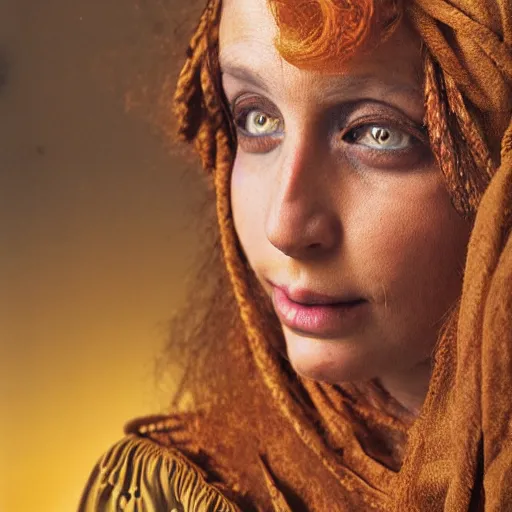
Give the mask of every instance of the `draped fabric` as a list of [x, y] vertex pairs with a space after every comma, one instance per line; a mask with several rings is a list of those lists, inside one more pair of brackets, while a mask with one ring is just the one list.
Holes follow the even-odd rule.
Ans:
[[[249, 270], [242, 261], [231, 214], [230, 197], [231, 148], [227, 130], [217, 129], [195, 141], [199, 147], [212, 147], [203, 163], [213, 174], [217, 200], [217, 211], [224, 257], [246, 334], [245, 340], [227, 338], [224, 346], [227, 381], [224, 390], [212, 406], [187, 418], [176, 416], [172, 428], [167, 421], [142, 420], [128, 426], [131, 443], [152, 443], [158, 450], [136, 448], [151, 460], [140, 466], [166, 472], [152, 492], [161, 493], [162, 486], [172, 486], [174, 499], [184, 491], [176, 490], [175, 479], [194, 475], [192, 488], [204, 498], [185, 510], [225, 510], [215, 507], [220, 493], [233, 510], [316, 511], [412, 511], [447, 512], [512, 510], [512, 237], [512, 3], [508, 0], [406, 0], [406, 15], [426, 43], [432, 68], [443, 80], [450, 116], [454, 117], [463, 137], [475, 129], [480, 143], [470, 149], [476, 167], [457, 166], [464, 187], [471, 193], [475, 183], [485, 183], [485, 189], [471, 205], [477, 210], [469, 246], [461, 302], [436, 347], [433, 373], [426, 401], [416, 422], [376, 384], [333, 386], [298, 377], [276, 348], [280, 344], [262, 312]], [[97, 467], [83, 501], [106, 490], [100, 484], [111, 478], [110, 496], [118, 487], [111, 475], [117, 465], [104, 462]], [[192, 441], [186, 446], [179, 444], [184, 431]], [[134, 453], [123, 444], [122, 461]], [[140, 510], [173, 510], [168, 505]], [[466, 174], [480, 172], [484, 180]]]
[[444, 73], [454, 81], [464, 97], [476, 107], [486, 121], [483, 126], [492, 143], [500, 147], [500, 164], [479, 205], [475, 224], [469, 245], [459, 317], [455, 339], [443, 338], [437, 353], [435, 369], [430, 388], [420, 419], [411, 430], [406, 460], [400, 474], [396, 510], [441, 510], [452, 511], [479, 510], [512, 510], [512, 397], [510, 393], [512, 382], [512, 240], [510, 233], [512, 222], [512, 124], [512, 4], [509, 0], [489, 1], [464, 1], [418, 0], [410, 4], [411, 17], [433, 56], [439, 63]]
[[212, 510], [220, 512], [236, 512], [236, 508], [228, 503], [219, 491], [206, 483], [203, 472], [192, 464], [177, 451], [170, 448], [164, 451], [155, 443], [132, 436], [128, 436], [113, 447], [102, 457], [90, 478], [79, 509], [86, 511], [109, 510], [121, 510], [134, 512], [139, 510], [158, 511], [198, 510], [204, 509], [205, 504]]
[[478, 506], [483, 510], [512, 510], [512, 399], [510, 392], [512, 381], [512, 240], [510, 233], [512, 218], [512, 131], [510, 127], [504, 137], [501, 165], [482, 199], [470, 243], [455, 342], [445, 337], [438, 350], [434, 374], [420, 420], [411, 429], [407, 456], [400, 474], [397, 510], [434, 510], [463, 511]]

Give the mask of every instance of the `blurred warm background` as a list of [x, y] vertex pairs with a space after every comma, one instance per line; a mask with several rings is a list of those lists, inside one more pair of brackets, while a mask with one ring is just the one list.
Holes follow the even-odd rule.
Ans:
[[[202, 0], [168, 0], [159, 5], [156, 0], [45, 0], [1, 0], [0, 5], [0, 387], [1, 440], [0, 465], [0, 511], [62, 512], [75, 510], [90, 469], [104, 450], [121, 437], [123, 425], [129, 418], [161, 410], [165, 405], [165, 391], [155, 389], [153, 363], [165, 340], [168, 318], [184, 299], [184, 278], [198, 249], [193, 220], [205, 194], [197, 164], [166, 149], [147, 120], [151, 110], [140, 97], [146, 77], [160, 77], [163, 69], [176, 74]], [[131, 90], [131, 112], [125, 112], [124, 92]], [[163, 40], [175, 48], [161, 48]]]

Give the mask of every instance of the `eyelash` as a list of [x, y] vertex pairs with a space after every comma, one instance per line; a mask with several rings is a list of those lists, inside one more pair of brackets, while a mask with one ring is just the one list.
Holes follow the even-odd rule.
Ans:
[[[410, 121], [403, 121], [389, 115], [373, 115], [361, 117], [347, 127], [339, 129], [335, 139], [337, 144], [345, 143], [354, 146], [360, 146], [359, 150], [383, 159], [396, 158], [402, 155], [416, 151], [420, 148], [426, 149], [429, 145], [428, 137], [425, 126], [418, 126]], [[258, 135], [248, 133], [241, 125], [245, 124], [248, 116], [252, 113], [261, 113], [272, 119], [278, 119], [279, 116], [267, 112], [265, 107], [255, 104], [239, 108], [232, 106], [232, 115], [238, 137], [238, 142], [244, 151], [251, 153], [268, 153], [278, 146], [284, 132], [281, 130], [275, 133]], [[357, 131], [362, 131], [364, 135], [372, 127], [381, 128], [405, 135], [410, 137], [410, 142], [407, 147], [401, 148], [381, 149], [358, 143], [361, 137], [357, 138], [349, 142], [348, 138], [355, 135]]]

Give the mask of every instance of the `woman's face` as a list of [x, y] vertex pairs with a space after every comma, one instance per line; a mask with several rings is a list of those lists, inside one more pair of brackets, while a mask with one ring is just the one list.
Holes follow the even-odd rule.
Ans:
[[300, 374], [320, 381], [337, 382], [398, 375], [411, 371], [428, 361], [445, 317], [461, 292], [461, 278], [470, 228], [453, 210], [440, 172], [428, 147], [428, 138], [422, 126], [424, 111], [420, 41], [404, 24], [379, 49], [351, 60], [337, 75], [303, 71], [285, 62], [272, 45], [278, 30], [265, 0], [226, 0], [223, 9], [220, 33], [220, 58], [224, 91], [231, 105], [238, 132], [238, 147], [232, 175], [232, 206], [236, 230], [248, 260], [264, 290], [269, 294], [283, 329], [288, 356], [293, 367]]

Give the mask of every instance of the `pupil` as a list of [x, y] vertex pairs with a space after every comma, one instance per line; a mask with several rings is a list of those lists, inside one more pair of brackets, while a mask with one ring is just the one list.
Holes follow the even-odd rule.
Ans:
[[260, 114], [257, 118], [257, 124], [260, 124], [258, 125], [263, 126], [266, 122], [266, 116], [262, 114]]
[[376, 128], [374, 132], [374, 136], [377, 140], [378, 142], [383, 143], [384, 143], [389, 140], [390, 136], [389, 131], [386, 130], [382, 128]]

